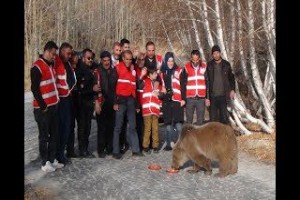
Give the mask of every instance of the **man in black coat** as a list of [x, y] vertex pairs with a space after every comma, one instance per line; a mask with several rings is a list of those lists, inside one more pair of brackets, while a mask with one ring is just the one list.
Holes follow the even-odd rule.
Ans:
[[210, 106], [209, 112], [210, 114], [210, 121], [218, 121], [222, 123], [228, 124], [229, 122], [228, 116], [227, 107], [229, 101], [234, 98], [235, 94], [235, 82], [234, 75], [232, 72], [230, 63], [221, 57], [221, 51], [218, 45], [214, 45], [212, 48], [212, 54], [213, 60], [209, 61], [207, 64], [206, 76], [208, 77], [208, 81], [206, 83], [207, 93], [208, 97], [206, 100], [206, 106]]

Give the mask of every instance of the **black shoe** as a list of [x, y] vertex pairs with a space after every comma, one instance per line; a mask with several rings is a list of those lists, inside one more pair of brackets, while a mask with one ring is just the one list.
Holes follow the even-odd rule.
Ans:
[[125, 152], [128, 151], [129, 147], [130, 146], [126, 146], [122, 149], [120, 149], [120, 153], [123, 154], [127, 153]]
[[70, 164], [72, 164], [72, 161], [69, 159], [65, 157], [66, 158], [61, 159], [57, 159], [58, 163], [61, 163], [65, 165]]
[[77, 154], [73, 152], [74, 153], [67, 153], [66, 156], [68, 158], [77, 158], [80, 156], [78, 155]]
[[95, 158], [95, 155], [94, 155], [88, 151], [86, 152], [87, 156], [85, 157], [90, 158]]
[[132, 156], [136, 156], [141, 157], [145, 155], [141, 152], [132, 152]]
[[158, 148], [154, 148], [153, 151], [153, 153], [159, 153], [159, 149]]
[[112, 157], [116, 159], [121, 159], [122, 158], [122, 154], [118, 153], [119, 154], [112, 153]]
[[106, 154], [105, 152], [102, 152], [98, 153], [99, 158], [105, 158]]
[[87, 157], [87, 152], [85, 151], [80, 151], [79, 154], [80, 157]]
[[163, 149], [166, 151], [171, 151], [172, 149], [172, 147], [171, 146], [167, 146]]
[[144, 153], [149, 154], [151, 154], [151, 152], [150, 148], [145, 148], [143, 149]]

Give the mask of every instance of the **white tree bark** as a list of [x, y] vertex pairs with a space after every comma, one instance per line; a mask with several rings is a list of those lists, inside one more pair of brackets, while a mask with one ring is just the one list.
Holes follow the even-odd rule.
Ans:
[[271, 108], [270, 104], [267, 99], [263, 90], [263, 88], [259, 72], [257, 67], [256, 60], [256, 55], [254, 41], [254, 25], [253, 6], [253, 0], [248, 0], [248, 7], [249, 27], [249, 39], [250, 57], [250, 61], [252, 73], [253, 81], [254, 81], [254, 85], [259, 96], [259, 97], [264, 109], [264, 113], [267, 121], [267, 123], [270, 127], [274, 127], [275, 123], [275, 121], [273, 117], [271, 112]]
[[216, 23], [217, 35], [218, 43], [220, 47], [222, 53], [222, 57], [227, 60], [228, 60], [228, 56], [227, 51], [225, 47], [223, 34], [223, 30], [221, 22], [220, 10], [219, 5], [219, 0], [214, 0], [215, 7]]
[[234, 61], [235, 44], [237, 42], [235, 41], [236, 35], [236, 17], [235, 6], [234, 8], [235, 4], [235, 0], [230, 0], [230, 15], [231, 29], [230, 33], [231, 35], [229, 49], [228, 53], [229, 51], [229, 58], [228, 58], [231, 62]]
[[264, 30], [266, 34], [268, 51], [268, 54], [271, 66], [271, 70], [273, 78], [276, 80], [276, 62], [274, 54], [274, 49], [273, 51], [274, 44], [273, 39], [274, 41], [274, 37], [272, 33], [272, 30], [270, 30], [272, 26], [271, 23], [273, 23], [270, 19], [266, 13], [266, 9], [269, 10], [271, 10], [271, 8], [266, 8], [266, 1], [264, 0], [261, 1], [262, 11], [262, 19]]
[[169, 36], [166, 29], [163, 21], [161, 21], [162, 26], [164, 30], [165, 34], [167, 38], [168, 44], [170, 47], [172, 52], [175, 53], [175, 51], [174, 46], [173, 46]]
[[203, 6], [203, 10], [200, 11], [201, 14], [204, 22], [204, 26], [206, 33], [208, 42], [210, 49], [215, 44], [212, 36], [210, 27], [208, 19], [207, 7], [206, 0], [201, 0], [201, 2]]
[[190, 17], [192, 21], [194, 31], [196, 39], [196, 42], [198, 46], [201, 56], [202, 60], [206, 61], [204, 52], [201, 44], [200, 37], [200, 33], [198, 31], [197, 24], [196, 24], [194, 15], [191, 7], [190, 2], [191, 1], [187, 0], [186, 3], [188, 7]]
[[246, 63], [245, 54], [244, 56], [243, 39], [243, 29], [242, 12], [239, 0], [238, 2], [237, 0], [237, 4], [238, 24], [238, 37], [239, 51], [240, 61], [243, 73], [246, 80], [245, 80], [247, 84], [248, 88], [248, 89], [250, 92], [250, 93], [254, 99], [258, 99], [258, 97], [252, 84], [251, 79], [249, 75]]
[[231, 101], [231, 102], [236, 110], [238, 112], [244, 117], [248, 119], [251, 122], [255, 124], [258, 124], [262, 129], [264, 131], [268, 133], [272, 133], [273, 131], [274, 130], [270, 127], [262, 120], [254, 118], [244, 107], [240, 104], [238, 99], [236, 97], [235, 99]]

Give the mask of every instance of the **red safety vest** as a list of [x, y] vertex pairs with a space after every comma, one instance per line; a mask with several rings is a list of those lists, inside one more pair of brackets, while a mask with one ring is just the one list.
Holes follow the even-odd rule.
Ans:
[[[100, 83], [101, 79], [100, 72], [99, 68], [95, 68], [97, 69], [94, 69], [93, 74], [96, 78], [97, 83], [100, 87], [101, 89], [101, 81]], [[101, 104], [103, 100], [102, 92], [99, 92], [98, 94], [97, 101]]]
[[195, 69], [190, 62], [185, 65], [185, 69], [188, 75], [187, 82], [186, 90], [186, 94], [187, 98], [191, 98], [197, 96], [201, 97], [205, 97], [206, 95], [206, 86], [204, 74], [206, 70], [206, 63], [202, 62], [199, 68], [197, 69]]
[[[174, 101], [178, 101], [180, 102], [182, 100], [181, 93], [180, 76], [182, 72], [182, 69], [178, 67], [179, 68], [175, 69], [174, 74], [173, 73], [171, 81], [172, 83], [172, 89], [173, 93], [172, 100]], [[160, 76], [162, 80], [163, 84], [163, 86], [165, 85], [163, 75], [163, 73], [160, 73]]]
[[150, 78], [146, 78], [144, 81], [145, 84], [143, 89], [142, 98], [142, 115], [145, 116], [151, 115], [155, 115], [159, 117], [160, 113], [160, 105], [161, 101], [157, 96], [153, 95], [153, 92], [155, 91], [159, 91], [161, 90], [161, 86], [159, 86], [159, 88], [155, 90], [154, 90], [153, 86], [152, 82]]
[[[42, 97], [47, 105], [48, 106], [54, 105], [58, 103], [59, 101], [58, 91], [56, 87], [55, 80], [55, 71], [53, 68], [53, 67], [48, 66], [46, 62], [40, 58], [34, 63], [32, 67], [36, 67], [40, 70], [41, 74], [40, 90], [41, 92]], [[38, 103], [34, 98], [33, 101], [33, 107], [36, 108], [40, 108], [39, 104]]]
[[[56, 84], [59, 95], [59, 97], [65, 97], [69, 96], [70, 93], [74, 86], [75, 86], [76, 82], [74, 84], [71, 89], [69, 87], [67, 81], [67, 75], [64, 63], [63, 62], [59, 56], [57, 55], [55, 59], [55, 69], [54, 67], [56, 74]], [[73, 71], [73, 68], [72, 69]]]
[[117, 72], [119, 79], [118, 77], [116, 88], [116, 94], [122, 96], [128, 96], [132, 95], [135, 99], [136, 97], [136, 72], [133, 68], [133, 70], [127, 68], [123, 62], [120, 62], [116, 67]]

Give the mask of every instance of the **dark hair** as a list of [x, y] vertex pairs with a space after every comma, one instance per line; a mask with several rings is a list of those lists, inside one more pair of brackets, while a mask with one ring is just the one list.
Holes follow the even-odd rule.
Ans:
[[45, 44], [44, 49], [44, 51], [53, 49], [53, 48], [57, 50], [58, 48], [58, 47], [55, 42], [51, 41], [49, 41]]
[[162, 71], [167, 69], [168, 68], [167, 63], [169, 58], [172, 57], [174, 60], [174, 69], [175, 67], [176, 69], [177, 65], [175, 61], [174, 53], [172, 52], [166, 52], [165, 56], [164, 57], [162, 67], [161, 66]]
[[84, 57], [87, 51], [88, 52], [89, 52], [93, 54], [93, 51], [91, 49], [87, 48], [83, 50], [82, 53], [82, 57]]
[[130, 43], [130, 41], [125, 38], [123, 38], [123, 40], [122, 38], [120, 42], [122, 47], [123, 47], [125, 43], [131, 44]]
[[146, 50], [147, 48], [147, 47], [151, 45], [155, 46], [154, 42], [150, 41], [149, 40], [146, 44]]
[[106, 57], [109, 57], [111, 60], [111, 56], [110, 52], [106, 51], [102, 51], [100, 54], [100, 58], [102, 59]]
[[200, 51], [198, 50], [192, 50], [191, 55], [192, 57], [192, 55], [196, 55], [200, 57]]
[[147, 72], [148, 76], [149, 74], [153, 74], [153, 73], [158, 71], [154, 68], [149, 68], [148, 70], [147, 68]]
[[214, 45], [212, 48], [212, 54], [216, 51], [217, 51], [221, 52], [220, 47], [218, 45]]
[[62, 49], [68, 48], [73, 49], [73, 48], [69, 43], [65, 42], [63, 43], [62, 43], [59, 49], [60, 52]]

